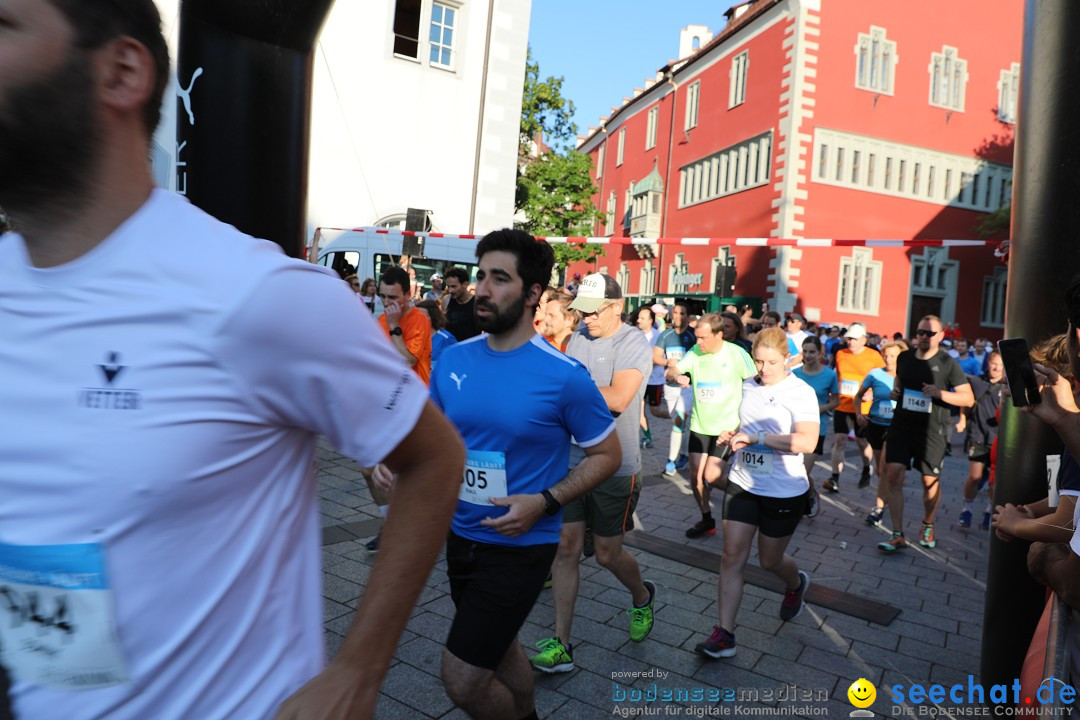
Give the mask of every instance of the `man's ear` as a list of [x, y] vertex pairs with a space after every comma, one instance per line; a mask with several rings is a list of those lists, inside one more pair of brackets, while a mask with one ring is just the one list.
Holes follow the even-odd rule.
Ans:
[[157, 80], [157, 70], [152, 55], [145, 45], [130, 37], [119, 36], [94, 51], [92, 56], [99, 86], [100, 101], [107, 107], [122, 113], [135, 112], [141, 117], [146, 103], [151, 101]]

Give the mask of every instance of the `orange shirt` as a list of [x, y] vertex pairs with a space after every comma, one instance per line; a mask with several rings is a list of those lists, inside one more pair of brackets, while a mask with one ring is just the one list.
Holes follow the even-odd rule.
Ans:
[[[431, 360], [431, 343], [432, 327], [429, 319], [424, 313], [414, 307], [399, 320], [399, 325], [403, 332], [402, 337], [408, 350], [417, 360], [413, 368], [417, 374], [426, 384], [430, 384]], [[389, 339], [389, 327], [385, 314], [379, 316], [378, 323]]]
[[[836, 409], [838, 412], [855, 413], [853, 399], [863, 380], [874, 368], [884, 367], [885, 363], [880, 353], [872, 348], [864, 348], [863, 352], [856, 354], [848, 349], [842, 349], [837, 353], [835, 367], [840, 385], [840, 402]], [[869, 413], [872, 402], [872, 394], [868, 393], [863, 396], [871, 398], [862, 403], [862, 412]]]

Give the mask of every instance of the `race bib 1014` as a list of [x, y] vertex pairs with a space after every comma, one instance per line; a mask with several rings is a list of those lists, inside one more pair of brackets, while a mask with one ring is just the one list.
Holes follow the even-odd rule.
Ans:
[[772, 449], [762, 445], [755, 444], [746, 447], [739, 451], [738, 458], [739, 464], [755, 477], [764, 478], [771, 477], [773, 471], [774, 453]]
[[129, 675], [117, 634], [112, 591], [106, 577], [103, 547], [99, 544], [24, 546], [0, 544], [0, 658], [18, 681], [70, 690], [98, 688], [122, 684], [128, 681]]
[[501, 452], [480, 451], [468, 450], [463, 475], [463, 480], [459, 493], [459, 500], [476, 505], [492, 505], [491, 497], [507, 497], [507, 483], [505, 453]]

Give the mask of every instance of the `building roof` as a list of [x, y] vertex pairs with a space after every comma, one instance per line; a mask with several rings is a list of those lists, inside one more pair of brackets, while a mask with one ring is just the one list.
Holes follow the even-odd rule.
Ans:
[[654, 168], [644, 178], [633, 185], [633, 191], [635, 195], [645, 193], [650, 191], [662, 193], [664, 188], [663, 179], [660, 174], [656, 163], [654, 161]]
[[[724, 14], [730, 18], [728, 24], [710, 41], [686, 58], [670, 61], [657, 70], [656, 82], [646, 84], [646, 90], [659, 83], [660, 79], [668, 75], [675, 76], [693, 67], [694, 63], [704, 58], [706, 54], [738, 33], [757, 18], [764, 14], [771, 8], [786, 0], [747, 0], [730, 9]], [[603, 119], [599, 127], [590, 127], [586, 136], [581, 138], [576, 147], [580, 148], [599, 133], [616, 118], [634, 104], [643, 93], [635, 93], [632, 97], [623, 99], [623, 105], [613, 108], [611, 115]], [[735, 8], [750, 5], [747, 9], [736, 17], [733, 17]]]

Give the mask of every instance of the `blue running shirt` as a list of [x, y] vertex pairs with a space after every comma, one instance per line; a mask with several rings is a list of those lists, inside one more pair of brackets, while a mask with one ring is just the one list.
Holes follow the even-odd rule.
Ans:
[[464, 483], [452, 523], [452, 531], [463, 538], [496, 545], [524, 546], [559, 542], [562, 515], [542, 516], [528, 533], [512, 539], [480, 524], [484, 518], [501, 516], [509, 510], [483, 502], [485, 493], [506, 486], [500, 496], [538, 493], [560, 482], [568, 474], [571, 434], [587, 449], [601, 442], [615, 429], [615, 422], [603, 398], [584, 366], [558, 351], [538, 335], [520, 347], [508, 352], [493, 351], [483, 335], [446, 348], [431, 378], [431, 397], [461, 433], [468, 455], [465, 469], [448, 469], [448, 481]]
[[[839, 396], [839, 383], [835, 370], [824, 366], [819, 373], [811, 375], [805, 372], [805, 366], [801, 366], [793, 370], [793, 374], [808, 384], [814, 389], [819, 406], [829, 403], [829, 393]], [[820, 413], [820, 436], [826, 435], [826, 413]]]
[[[695, 331], [688, 327], [681, 333], [676, 332], [674, 328], [669, 328], [661, 332], [654, 345], [661, 348], [664, 352], [666, 359], [680, 360], [697, 344]], [[666, 381], [668, 387], [678, 387], [678, 382]]]
[[896, 402], [890, 399], [890, 394], [894, 387], [894, 378], [888, 375], [884, 368], [875, 368], [864, 378], [861, 387], [871, 389], [873, 397], [869, 415], [870, 422], [879, 425], [887, 426], [891, 424]]
[[431, 354], [432, 368], [435, 365], [442, 353], [446, 348], [457, 343], [456, 337], [444, 329], [436, 331], [432, 336], [432, 350]]

